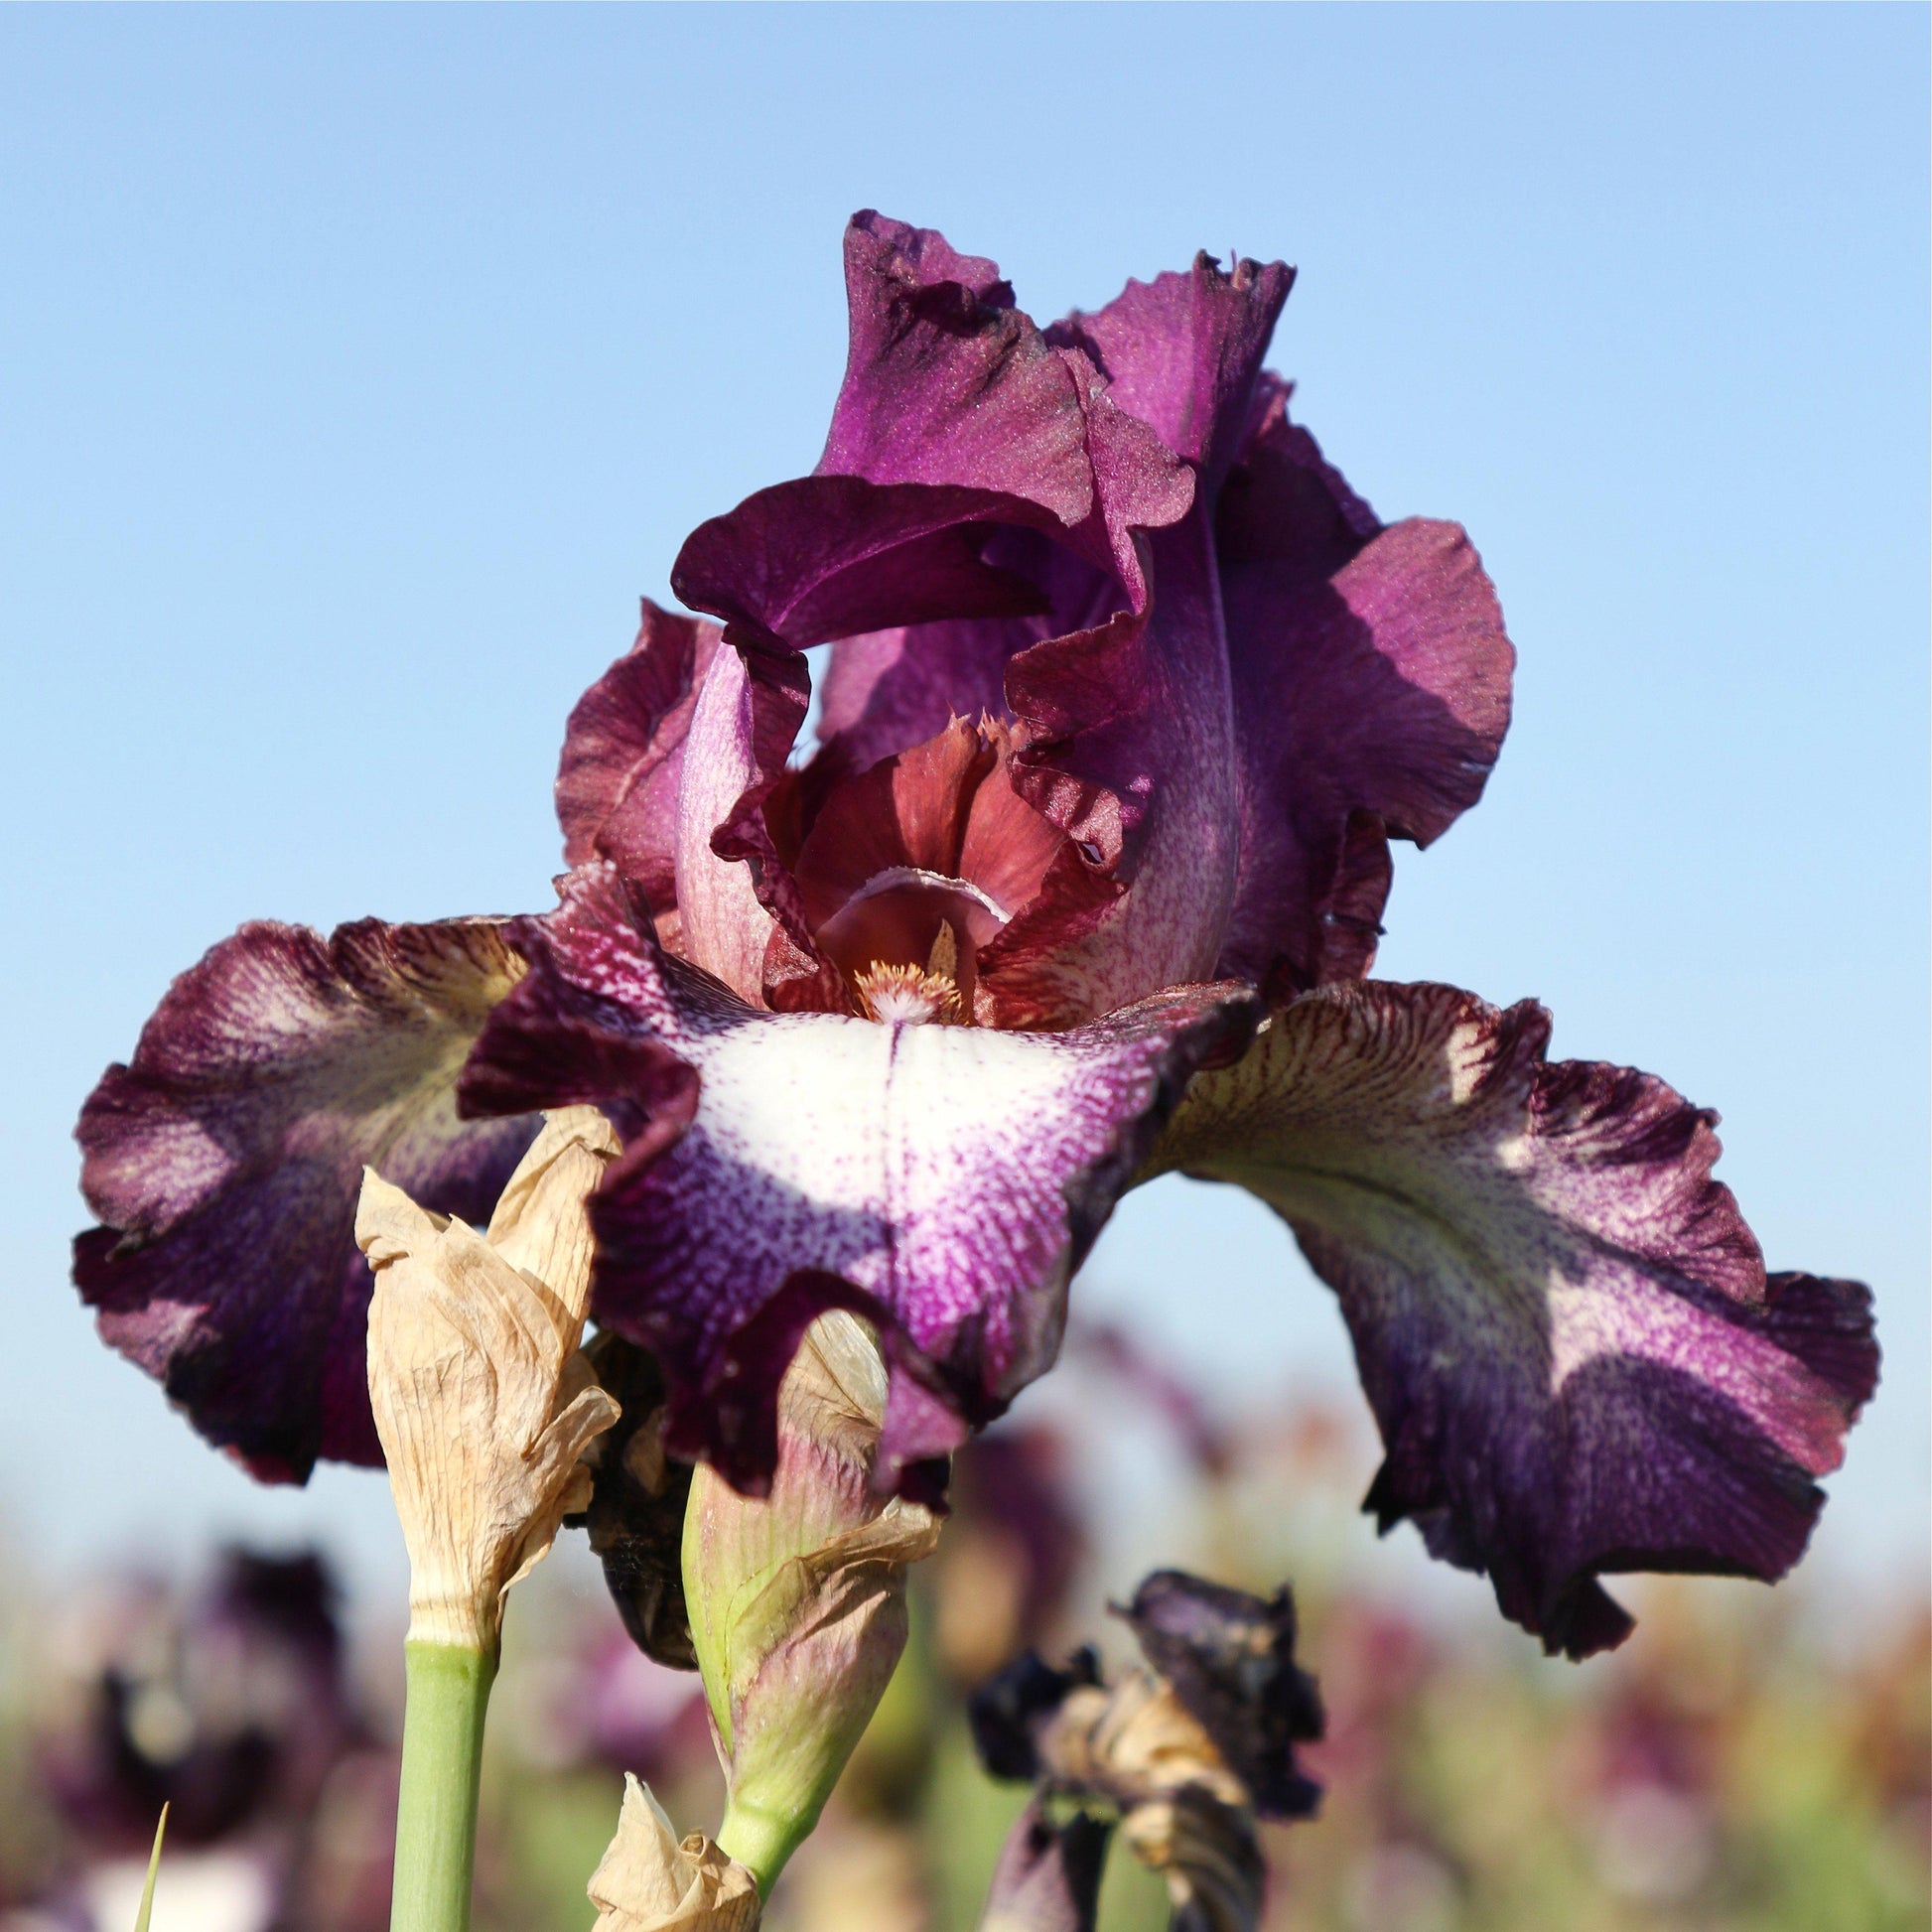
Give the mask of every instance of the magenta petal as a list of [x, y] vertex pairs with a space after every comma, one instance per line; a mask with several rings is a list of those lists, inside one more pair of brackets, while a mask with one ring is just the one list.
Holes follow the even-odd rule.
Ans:
[[688, 538], [671, 574], [681, 600], [724, 619], [733, 641], [801, 648], [836, 637], [942, 620], [1009, 618], [1043, 609], [1032, 585], [982, 557], [996, 525], [1044, 530], [1144, 598], [1132, 532], [1176, 521], [1193, 501], [1192, 476], [1154, 433], [1108, 400], [1084, 354], [1050, 346], [989, 263], [955, 254], [940, 237], [865, 211], [855, 217], [846, 237], [851, 336], [847, 373], [817, 475], [760, 491]]
[[1325, 463], [1311, 438], [1277, 411], [1224, 489], [1217, 518], [1217, 544], [1239, 742], [1241, 872], [1218, 971], [1251, 979], [1281, 996], [1369, 969], [1389, 881], [1387, 835], [1427, 845], [1479, 797], [1508, 726], [1513, 654], [1491, 585], [1458, 526], [1414, 518], [1384, 530]]
[[1877, 1380], [1869, 1292], [1857, 1283], [1767, 1275], [1728, 1190], [1712, 1178], [1715, 1119], [1645, 1073], [1586, 1063], [1547, 1064], [1548, 1016], [1532, 1002], [1501, 1012], [1449, 987], [1369, 984], [1321, 989], [1275, 1015], [1242, 1063], [1198, 1078], [1151, 1164], [1243, 1183], [1288, 1218], [1311, 1264], [1337, 1292], [1388, 1453], [1366, 1503], [1385, 1527], [1411, 1516], [1438, 1557], [1490, 1576], [1503, 1611], [1557, 1649], [1578, 1657], [1621, 1640], [1630, 1620], [1594, 1581], [1607, 1572], [1660, 1569], [1778, 1578], [1800, 1557], [1823, 1497], [1813, 1479], [1840, 1464], [1845, 1434]]
[[[673, 1444], [712, 1458], [738, 1483], [757, 1486], [769, 1472], [776, 1383], [805, 1324], [826, 1306], [852, 1306], [878, 1320], [897, 1373], [887, 1419], [896, 1460], [915, 1461], [994, 1416], [1054, 1358], [1063, 1321], [1065, 1286], [1195, 1064], [1252, 1025], [1252, 996], [1239, 987], [1180, 987], [1090, 1026], [1052, 1036], [757, 1011], [661, 951], [610, 873], [593, 870], [567, 881], [564, 912], [517, 930], [533, 970], [485, 1031], [464, 1085], [466, 1102], [494, 1108], [550, 1104], [559, 1097], [614, 1102], [653, 1127], [609, 1173], [592, 1208], [600, 1246], [594, 1313], [649, 1348], [667, 1371]], [[685, 1125], [674, 1085], [671, 1062], [696, 1070], [697, 1109]]]
[[1060, 358], [1026, 315], [1014, 308], [1012, 291], [991, 262], [959, 256], [936, 234], [864, 210], [853, 217], [844, 239], [850, 332], [847, 374], [818, 469], [821, 475], [864, 478], [875, 483], [969, 484], [1033, 502], [1068, 529], [1083, 523], [1093, 505], [1093, 486], [1081, 400]]
[[1198, 465], [1211, 488], [1217, 485], [1248, 424], [1264, 354], [1296, 272], [1285, 264], [1239, 260], [1230, 274], [1201, 252], [1186, 273], [1162, 273], [1151, 283], [1130, 281], [1120, 297], [1096, 314], [1075, 313], [1049, 333], [1053, 340], [1076, 344], [1088, 352], [1107, 379], [1114, 404], [1152, 428], [1168, 446]]
[[305, 1481], [317, 1457], [380, 1464], [366, 1389], [363, 1345], [371, 1278], [352, 1238], [355, 1205], [365, 1163], [430, 1208], [481, 1223], [536, 1131], [528, 1116], [475, 1125], [457, 1118], [455, 1079], [489, 1011], [523, 971], [500, 922], [474, 919], [395, 927], [370, 919], [321, 935], [268, 921], [247, 925], [177, 980], [144, 1030], [130, 1065], [110, 1067], [81, 1111], [82, 1192], [102, 1224], [76, 1239], [73, 1277], [108, 1342], [158, 1379], [206, 1438], [237, 1454], [262, 1479]]
[[674, 909], [677, 807], [684, 745], [703, 680], [719, 643], [717, 626], [670, 614], [644, 599], [636, 642], [580, 699], [569, 720], [555, 790], [568, 865], [606, 858], [642, 887], [656, 915]]

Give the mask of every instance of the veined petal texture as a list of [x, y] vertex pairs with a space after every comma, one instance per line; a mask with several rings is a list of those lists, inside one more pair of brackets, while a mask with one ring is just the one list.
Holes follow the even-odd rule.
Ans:
[[1237, 985], [1176, 988], [1085, 1027], [1047, 1035], [759, 1010], [659, 947], [613, 872], [590, 868], [567, 881], [562, 911], [516, 929], [533, 970], [488, 1026], [463, 1085], [466, 1105], [485, 1110], [592, 1100], [610, 1105], [633, 1136], [591, 1205], [600, 1250], [592, 1312], [653, 1350], [671, 1387], [667, 1441], [715, 1461], [740, 1486], [757, 1487], [770, 1474], [777, 1384], [809, 1320], [828, 1307], [847, 1307], [876, 1320], [894, 1377], [881, 1461], [899, 1468], [950, 1449], [1054, 1360], [1064, 1319], [1064, 1288], [1194, 1067], [1212, 1052], [1236, 1050], [1253, 1023], [1253, 995]]
[[1574, 1658], [1619, 1642], [1631, 1620], [1594, 1581], [1600, 1573], [1650, 1569], [1779, 1577], [1799, 1558], [1823, 1498], [1815, 1479], [1840, 1464], [1844, 1435], [1877, 1380], [1869, 1294], [1861, 1284], [1767, 1273], [1728, 1190], [1712, 1178], [1716, 1120], [1646, 1073], [1583, 1062], [1547, 1063], [1548, 1016], [1531, 1002], [1501, 1012], [1452, 987], [1368, 984], [1323, 989], [1275, 1014], [1241, 1063], [1198, 1078], [1149, 1165], [1242, 1183], [1288, 1219], [1312, 1267], [1337, 1293], [1387, 1455], [1366, 1502], [1385, 1528], [1412, 1517], [1436, 1556], [1490, 1576], [1503, 1611]]
[[366, 1385], [365, 1332], [372, 1278], [354, 1242], [355, 1207], [365, 1164], [430, 1209], [481, 1224], [539, 1127], [534, 1116], [468, 1122], [456, 1113], [455, 1080], [485, 1018], [524, 970], [497, 920], [396, 926], [365, 919], [325, 937], [305, 928], [260, 921], [245, 926], [177, 980], [144, 1030], [130, 1064], [111, 1066], [85, 1104], [75, 1133], [83, 1151], [82, 1191], [101, 1224], [76, 1238], [73, 1276], [106, 1340], [161, 1382], [199, 1431], [264, 1479], [305, 1481], [317, 1457], [380, 1464]]

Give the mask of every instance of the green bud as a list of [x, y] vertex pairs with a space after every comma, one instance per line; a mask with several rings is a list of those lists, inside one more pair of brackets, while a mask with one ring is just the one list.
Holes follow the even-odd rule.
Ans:
[[762, 1894], [815, 1822], [894, 1673], [906, 1638], [905, 1571], [937, 1542], [939, 1521], [922, 1505], [876, 1494], [873, 1481], [888, 1387], [884, 1362], [866, 1327], [847, 1311], [832, 1311], [812, 1322], [779, 1389], [777, 1461], [768, 1497], [743, 1497], [707, 1465], [695, 1471], [685, 1523], [683, 1563], [686, 1605], [729, 1793], [719, 1847], [754, 1871]]

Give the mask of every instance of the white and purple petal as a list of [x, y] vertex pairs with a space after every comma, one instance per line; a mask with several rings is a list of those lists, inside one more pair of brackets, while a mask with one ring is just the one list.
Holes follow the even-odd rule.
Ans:
[[1149, 1165], [1242, 1183], [1284, 1214], [1314, 1269], [1336, 1290], [1387, 1454], [1367, 1501], [1385, 1528], [1412, 1517], [1438, 1557], [1490, 1576], [1503, 1611], [1558, 1650], [1579, 1657], [1621, 1640], [1630, 1619], [1596, 1583], [1599, 1574], [1643, 1569], [1779, 1577], [1799, 1558], [1823, 1498], [1815, 1479], [1840, 1464], [1845, 1434], [1876, 1383], [1869, 1294], [1861, 1284], [1766, 1272], [1728, 1190], [1714, 1180], [1715, 1119], [1645, 1073], [1587, 1063], [1547, 1063], [1548, 1016], [1531, 1002], [1502, 1012], [1450, 987], [1367, 984], [1322, 988], [1275, 1014], [1241, 1063], [1198, 1078]]
[[532, 1116], [469, 1122], [456, 1115], [455, 1081], [486, 1017], [524, 970], [499, 920], [392, 926], [368, 919], [322, 935], [271, 921], [248, 924], [177, 980], [144, 1030], [130, 1064], [110, 1066], [81, 1111], [82, 1192], [101, 1223], [75, 1240], [74, 1280], [107, 1341], [159, 1380], [205, 1438], [231, 1451], [262, 1479], [304, 1481], [318, 1457], [379, 1464], [363, 1367], [370, 1277], [353, 1237], [362, 1167], [371, 1166], [428, 1207], [481, 1223], [537, 1130]]
[[[670, 1440], [717, 1462], [741, 1486], [769, 1475], [776, 1384], [805, 1325], [827, 1306], [848, 1306], [878, 1320], [894, 1374], [884, 1457], [901, 1467], [951, 1449], [1052, 1362], [1061, 1334], [1066, 1284], [1192, 1071], [1208, 1054], [1236, 1049], [1254, 1021], [1252, 996], [1240, 986], [1178, 987], [1090, 1026], [1050, 1035], [759, 1011], [659, 948], [614, 875], [594, 868], [568, 880], [561, 912], [517, 929], [532, 972], [492, 1018], [463, 1084], [466, 1104], [490, 1109], [544, 1105], [559, 1097], [626, 1106], [642, 1128], [592, 1203], [600, 1250], [593, 1312], [653, 1350], [671, 1387]], [[696, 1111], [681, 1119], [641, 1088], [680, 1064], [696, 1074]]]

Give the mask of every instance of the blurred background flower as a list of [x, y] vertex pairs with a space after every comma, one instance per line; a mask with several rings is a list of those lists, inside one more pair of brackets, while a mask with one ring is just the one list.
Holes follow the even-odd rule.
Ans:
[[[1097, 1635], [1113, 1671], [1135, 1662], [1133, 1636], [1104, 1606], [1131, 1593], [1151, 1547], [1207, 1576], [1265, 1593], [1291, 1579], [1302, 1618], [1295, 1656], [1319, 1678], [1328, 1731], [1296, 1756], [1324, 1789], [1316, 1821], [1260, 1828], [1270, 1866], [1267, 1932], [1892, 1932], [1925, 1925], [1932, 1836], [1932, 1624], [1915, 1589], [1849, 1598], [1803, 1571], [1781, 1589], [1704, 1580], [1645, 1581], [1638, 1631], [1622, 1649], [1582, 1667], [1551, 1660], [1494, 1617], [1479, 1588], [1410, 1596], [1354, 1520], [1369, 1425], [1303, 1398], [1226, 1416], [1168, 1370], [1160, 1403], [1213, 1435], [1214, 1453], [1171, 1458], [1169, 1479], [1123, 1500], [1107, 1423], [1149, 1395], [1143, 1343], [1122, 1332], [1099, 1348], [1076, 1336], [1056, 1412], [993, 1432], [962, 1453], [939, 1552], [912, 1572], [913, 1634], [904, 1660], [818, 1829], [785, 1872], [765, 1920], [777, 1932], [971, 1932], [1024, 1787], [993, 1783], [976, 1764], [963, 1712], [971, 1689], [1029, 1645], [1052, 1660]], [[6, 1932], [118, 1932], [129, 1923], [155, 1810], [174, 1804], [154, 1932], [382, 1932], [400, 1697], [387, 1641], [346, 1639], [319, 1557], [229, 1551], [177, 1577], [109, 1574], [58, 1599], [19, 1574], [7, 1599], [0, 1722], [0, 1927]], [[644, 1776], [682, 1829], [716, 1829], [723, 1795], [696, 1675], [650, 1662], [626, 1636], [582, 1533], [567, 1531], [510, 1615], [487, 1747], [478, 1932], [582, 1932], [591, 1916], [583, 1885], [609, 1838], [625, 1769]], [[1163, 1932], [1169, 1910], [1161, 1884], [1115, 1844], [1101, 1893], [1102, 1932]]]

